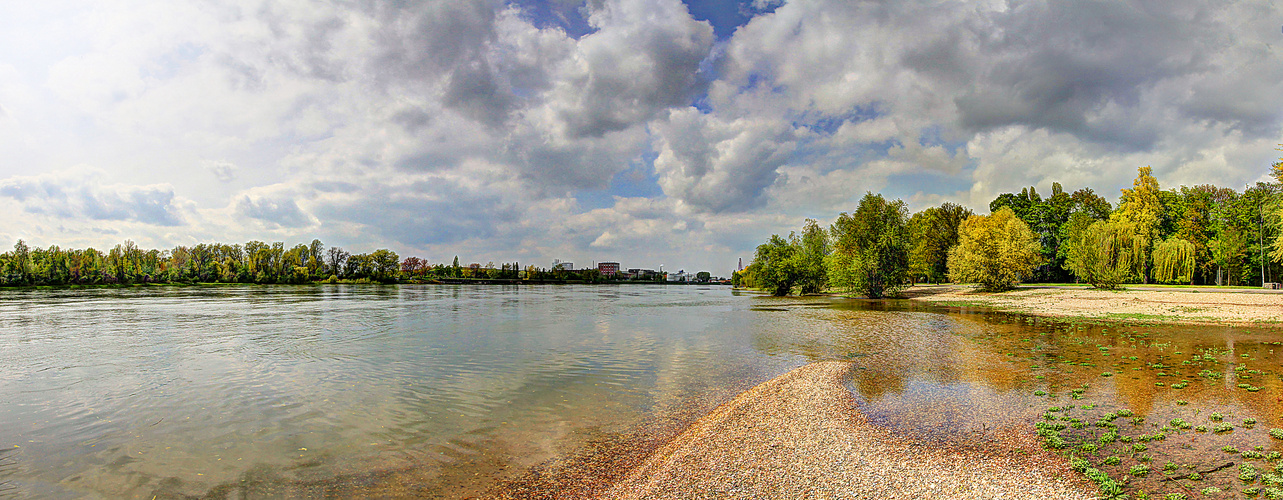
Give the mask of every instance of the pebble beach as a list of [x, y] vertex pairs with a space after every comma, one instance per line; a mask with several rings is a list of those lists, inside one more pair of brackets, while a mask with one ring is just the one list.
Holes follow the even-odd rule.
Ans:
[[870, 425], [853, 407], [850, 393], [841, 383], [851, 364], [832, 361], [808, 364], [755, 387], [733, 399], [686, 429], [602, 494], [600, 498], [637, 499], [670, 498], [696, 499], [807, 498], [938, 498], [942, 499], [1011, 498], [1083, 499], [1095, 497], [1090, 486], [1075, 478], [1064, 459], [1040, 450], [1030, 436], [1012, 435], [983, 450], [907, 440]]

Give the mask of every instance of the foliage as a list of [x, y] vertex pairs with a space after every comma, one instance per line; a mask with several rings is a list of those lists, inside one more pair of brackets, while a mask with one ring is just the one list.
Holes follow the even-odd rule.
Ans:
[[920, 277], [932, 282], [939, 282], [948, 278], [948, 253], [958, 242], [958, 229], [962, 222], [973, 214], [971, 210], [957, 204], [947, 202], [938, 207], [931, 207], [915, 214], [910, 218], [908, 224], [911, 242], [910, 259], [911, 274], [916, 278]]
[[830, 229], [833, 240], [833, 251], [826, 260], [829, 284], [836, 289], [873, 298], [880, 298], [897, 293], [907, 285], [909, 270], [908, 262], [909, 238], [907, 224], [907, 207], [902, 200], [888, 201], [881, 194], [866, 193], [853, 214], [841, 213]]
[[1114, 289], [1120, 284], [1137, 275], [1144, 255], [1144, 250], [1148, 245], [1147, 237], [1137, 231], [1137, 225], [1131, 222], [1115, 221], [1096, 221], [1077, 234], [1073, 240], [1066, 242], [1069, 246], [1067, 263], [1071, 271], [1081, 279], [1100, 289]]
[[1153, 252], [1154, 270], [1154, 279], [1159, 282], [1166, 283], [1191, 283], [1195, 264], [1195, 256], [1196, 250], [1193, 243], [1179, 238], [1170, 238], [1156, 245]]
[[1004, 207], [989, 216], [974, 215], [965, 220], [959, 229], [959, 244], [949, 252], [948, 263], [950, 280], [955, 282], [978, 283], [983, 290], [992, 291], [1008, 290], [1031, 273], [1035, 267], [1044, 262], [1038, 238], [1010, 208]]
[[1122, 197], [1117, 209], [1111, 217], [1111, 221], [1130, 223], [1140, 238], [1140, 254], [1135, 256], [1137, 267], [1136, 275], [1144, 282], [1148, 282], [1148, 263], [1151, 252], [1150, 244], [1160, 239], [1160, 227], [1163, 219], [1164, 207], [1160, 197], [1160, 189], [1157, 180], [1153, 177], [1151, 166], [1139, 167], [1137, 177], [1134, 181], [1132, 189], [1122, 189]]
[[830, 253], [830, 244], [827, 232], [814, 219], [807, 219], [800, 238], [791, 238], [792, 242], [797, 248], [794, 257], [796, 261], [794, 265], [800, 275], [798, 281], [802, 294], [820, 293], [827, 285], [827, 278], [825, 266], [825, 257]]
[[756, 266], [751, 286], [764, 289], [776, 296], [790, 295], [793, 287], [800, 281], [800, 271], [797, 266], [798, 260], [795, 256], [799, 249], [783, 238], [777, 235], [772, 235], [768, 242], [758, 246], [753, 263], [750, 267]]

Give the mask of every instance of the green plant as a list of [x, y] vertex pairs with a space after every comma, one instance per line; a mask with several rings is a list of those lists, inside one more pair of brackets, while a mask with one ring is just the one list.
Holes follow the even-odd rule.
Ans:
[[1224, 416], [1218, 412], [1214, 412], [1209, 415], [1209, 419], [1212, 421], [1217, 422], [1224, 420]]
[[1233, 425], [1228, 423], [1220, 423], [1215, 426], [1213, 430], [1215, 433], [1219, 433], [1232, 432], [1234, 429]]
[[1226, 445], [1221, 448], [1221, 450], [1226, 453], [1238, 454], [1239, 450], [1235, 447], [1231, 445]]
[[1239, 464], [1239, 477], [1243, 482], [1248, 483], [1254, 482], [1260, 474], [1257, 469], [1250, 464], [1246, 463]]
[[1275, 439], [1283, 440], [1283, 429], [1275, 428], [1271, 428], [1268, 432], [1271, 437]]
[[1115, 455], [1106, 458], [1102, 463], [1105, 465], [1117, 465], [1121, 462], [1121, 458]]
[[1143, 477], [1147, 475], [1150, 471], [1149, 467], [1142, 465], [1131, 466], [1129, 473], [1130, 475], [1136, 477]]

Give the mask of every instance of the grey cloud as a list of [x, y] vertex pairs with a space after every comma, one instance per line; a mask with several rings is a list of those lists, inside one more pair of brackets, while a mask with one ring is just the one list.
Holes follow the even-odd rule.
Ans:
[[479, 61], [455, 67], [448, 79], [442, 101], [447, 107], [452, 108], [477, 121], [496, 128], [503, 124], [519, 102], [496, 77], [489, 65]]
[[43, 214], [65, 219], [85, 219], [115, 221], [131, 221], [160, 226], [177, 226], [185, 224], [181, 211], [174, 203], [173, 188], [156, 186], [111, 186], [99, 187], [80, 180], [50, 176], [36, 177], [16, 178], [0, 181], [0, 196], [5, 196], [23, 203], [23, 209], [29, 213]]
[[598, 28], [597, 32], [580, 39], [578, 53], [561, 75], [562, 80], [558, 89], [552, 94], [553, 106], [572, 137], [600, 137], [605, 133], [621, 130], [650, 120], [663, 110], [688, 104], [693, 96], [701, 91], [704, 84], [699, 73], [700, 63], [709, 56], [714, 38], [712, 27], [704, 22], [694, 21], [681, 3], [670, 0], [622, 0], [604, 5], [590, 16], [590, 21]]
[[[950, 61], [963, 61], [970, 68], [972, 80], [955, 99], [961, 125], [972, 130], [989, 130], [1015, 124], [1071, 133], [1088, 140], [1148, 150], [1158, 139], [1164, 126], [1146, 114], [1146, 107], [1170, 105], [1146, 100], [1170, 98], [1182, 101], [1185, 112], [1268, 134], [1278, 130], [1278, 119], [1271, 120], [1258, 109], [1244, 109], [1236, 105], [1249, 93], [1236, 90], [1278, 90], [1277, 79], [1263, 86], [1218, 77], [1238, 72], [1244, 59], [1229, 53], [1237, 30], [1231, 15], [1215, 16], [1221, 6], [1199, 1], [1174, 2], [1056, 2], [1020, 4], [1007, 11], [957, 26], [970, 41], [950, 44], [955, 50], [942, 50], [929, 61], [948, 68]], [[1283, 99], [1275, 96], [1257, 104], [1283, 104]], [[1181, 88], [1198, 81], [1192, 96]], [[1160, 93], [1164, 86], [1176, 86], [1171, 96]], [[1280, 63], [1274, 57], [1272, 73], [1279, 74]], [[1110, 107], [1127, 111], [1111, 114]]]
[[340, 181], [319, 181], [311, 184], [311, 187], [317, 191], [331, 193], [351, 193], [357, 191], [360, 187], [352, 183]]
[[700, 210], [714, 213], [746, 211], [766, 204], [765, 191], [780, 179], [778, 169], [790, 159], [797, 146], [794, 130], [787, 124], [768, 120], [741, 120], [725, 123], [691, 109], [672, 114], [669, 122], [658, 127], [661, 138], [660, 153], [654, 164], [665, 193]]
[[477, 192], [447, 180], [421, 181], [405, 188], [378, 186], [363, 190], [358, 199], [324, 204], [316, 208], [317, 214], [325, 218], [359, 223], [389, 239], [408, 246], [420, 246], [453, 243], [473, 239], [485, 239], [495, 237], [501, 225], [512, 223], [520, 219], [521, 212], [514, 203], [507, 201], [498, 194]]
[[298, 228], [310, 226], [314, 222], [311, 216], [303, 212], [294, 200], [288, 198], [252, 197], [245, 195], [237, 202], [236, 213], [241, 216], [256, 219], [271, 227]]

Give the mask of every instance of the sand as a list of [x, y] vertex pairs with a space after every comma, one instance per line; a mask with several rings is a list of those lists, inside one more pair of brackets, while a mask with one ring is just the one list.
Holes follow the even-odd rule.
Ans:
[[854, 401], [841, 381], [852, 365], [842, 362], [822, 362], [806, 365], [751, 389], [700, 419], [602, 494], [599, 498], [626, 499], [875, 498], [1004, 499], [1017, 498], [1070, 499], [1094, 498], [1093, 489], [1068, 468], [1064, 459], [1039, 449], [1032, 439], [1032, 430], [984, 444], [984, 451], [902, 439], [871, 425], [854, 409]]
[[1132, 290], [1111, 291], [1077, 288], [1045, 288], [1029, 287], [1001, 293], [984, 293], [957, 286], [916, 286], [906, 291], [912, 300], [937, 303], [972, 304], [996, 309], [1044, 316], [1139, 320], [1166, 323], [1244, 325], [1283, 325], [1283, 293], [1247, 293], [1240, 291], [1206, 289]]

